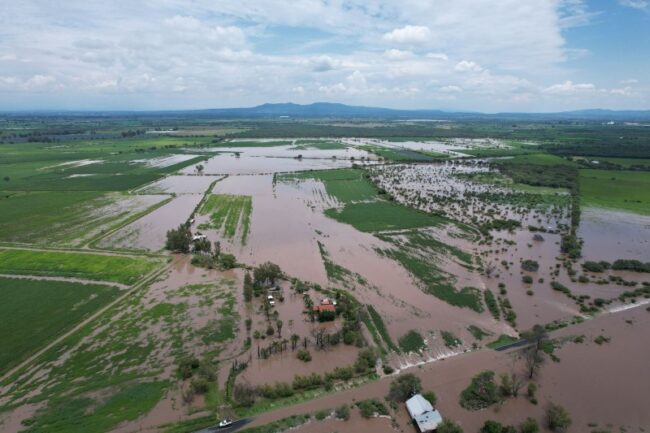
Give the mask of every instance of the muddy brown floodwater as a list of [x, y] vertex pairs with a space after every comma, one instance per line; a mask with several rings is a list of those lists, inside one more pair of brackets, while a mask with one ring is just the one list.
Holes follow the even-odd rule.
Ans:
[[[536, 379], [539, 387], [537, 393], [538, 405], [531, 404], [522, 392], [518, 398], [507, 399], [502, 405], [496, 405], [482, 411], [468, 411], [460, 407], [458, 400], [460, 392], [469, 384], [471, 377], [483, 370], [494, 370], [498, 376], [501, 372], [522, 371], [522, 363], [513, 361], [516, 351], [498, 352], [487, 349], [455, 357], [452, 361], [440, 361], [409, 370], [421, 378], [424, 390], [433, 390], [438, 396], [437, 408], [443, 416], [455, 420], [467, 432], [476, 432], [487, 419], [516, 425], [531, 416], [543, 424], [544, 412], [549, 402], [559, 403], [567, 409], [573, 421], [570, 431], [591, 431], [598, 428], [613, 431], [641, 432], [650, 428], [650, 415], [645, 404], [650, 398], [650, 376], [646, 373], [650, 360], [650, 347], [646, 342], [647, 328], [650, 324], [650, 314], [642, 307], [619, 313], [609, 314], [557, 332], [554, 337], [585, 335], [585, 344], [567, 343], [555, 351], [560, 362], [547, 360]], [[391, 377], [379, 381], [262, 415], [253, 421], [252, 425], [260, 425], [295, 414], [311, 413], [368, 398], [382, 398], [387, 394]], [[321, 423], [326, 426], [336, 425], [335, 430], [341, 433], [369, 431], [376, 421], [359, 419], [351, 423], [328, 421]], [[399, 432], [415, 432], [404, 407], [400, 405], [396, 418]], [[610, 342], [599, 346], [592, 339], [601, 334], [611, 338]], [[313, 421], [308, 425], [300, 431], [313, 431], [320, 424]]]

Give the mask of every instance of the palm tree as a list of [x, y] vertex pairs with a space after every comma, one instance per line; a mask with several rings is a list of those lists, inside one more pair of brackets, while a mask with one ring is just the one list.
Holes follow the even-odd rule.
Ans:
[[299, 335], [294, 333], [290, 336], [292, 346], [292, 350], [295, 350], [298, 342], [299, 342], [300, 338], [300, 336]]
[[283, 321], [281, 320], [277, 320], [276, 322], [276, 326], [278, 338], [281, 338], [281, 332], [283, 325]]

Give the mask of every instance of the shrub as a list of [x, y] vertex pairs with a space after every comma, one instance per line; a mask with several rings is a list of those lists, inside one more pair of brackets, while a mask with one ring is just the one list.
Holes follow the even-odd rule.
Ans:
[[314, 415], [316, 420], [321, 421], [327, 418], [331, 414], [331, 410], [320, 410], [315, 413], [315, 415]]
[[498, 422], [491, 420], [487, 420], [484, 424], [482, 428], [480, 429], [479, 433], [516, 433], [516, 429], [512, 426], [505, 426]]
[[609, 263], [605, 261], [596, 262], [592, 261], [587, 261], [582, 264], [583, 269], [590, 272], [599, 273], [603, 272], [611, 267], [610, 263]]
[[376, 399], [368, 399], [357, 402], [356, 404], [360, 411], [360, 414], [365, 418], [372, 418], [375, 414], [382, 415], [388, 415], [388, 411], [385, 405], [380, 401]]
[[[496, 320], [500, 320], [500, 311], [495, 297], [493, 293], [487, 288], [484, 292], [484, 296], [485, 302], [490, 312]], [[499, 288], [505, 291], [505, 286]], [[500, 282], [500, 287], [502, 284]]]
[[536, 420], [532, 418], [529, 417], [521, 424], [519, 429], [520, 433], [538, 433], [539, 431], [539, 426]]
[[539, 264], [537, 261], [528, 259], [529, 260], [524, 260], [521, 265], [521, 266], [524, 271], [533, 272], [537, 272], [539, 268]]
[[532, 277], [528, 275], [524, 275], [522, 278], [522, 282], [526, 284], [531, 284], [533, 283], [533, 279]]
[[297, 358], [302, 361], [304, 362], [308, 362], [312, 360], [312, 357], [309, 351], [307, 350], [299, 350], [297, 353]]
[[483, 371], [472, 378], [470, 385], [464, 390], [462, 392], [460, 396], [460, 405], [464, 408], [470, 410], [478, 410], [486, 408], [493, 404], [498, 402], [499, 398], [497, 386], [494, 380], [494, 371]]
[[386, 398], [389, 400], [396, 402], [403, 402], [415, 394], [422, 390], [420, 378], [411, 373], [407, 373], [399, 376], [391, 382], [389, 392]]
[[335, 416], [337, 419], [341, 419], [346, 421], [349, 420], [350, 416], [350, 410], [348, 404], [344, 404], [336, 408], [335, 412]]
[[602, 335], [598, 335], [594, 340], [595, 343], [599, 345], [610, 342], [610, 338], [606, 337]]
[[567, 411], [561, 406], [557, 404], [550, 403], [546, 410], [547, 427], [551, 430], [557, 432], [565, 432], [571, 424], [571, 419]]
[[226, 253], [219, 255], [219, 262], [221, 267], [226, 270], [235, 268], [237, 265], [236, 259], [234, 255]]
[[400, 348], [405, 352], [418, 352], [425, 347], [424, 339], [417, 331], [411, 330], [400, 338], [398, 341]]
[[370, 370], [373, 370], [375, 367], [377, 359], [377, 355], [373, 348], [367, 348], [360, 351], [357, 356], [357, 359], [354, 366], [355, 370], [359, 373], [365, 373]]
[[432, 391], [427, 391], [422, 394], [423, 397], [431, 403], [431, 404], [435, 409], [437, 402], [437, 398], [436, 394]]
[[438, 426], [436, 430], [436, 433], [463, 433], [462, 429], [459, 425], [452, 421], [448, 419], [444, 419]]

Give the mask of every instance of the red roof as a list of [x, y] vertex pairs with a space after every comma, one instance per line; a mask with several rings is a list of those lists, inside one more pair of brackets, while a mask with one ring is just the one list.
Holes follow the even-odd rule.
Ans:
[[336, 313], [336, 309], [334, 305], [330, 304], [325, 304], [323, 305], [315, 306], [314, 309], [314, 311], [319, 312], [327, 312], [327, 311]]

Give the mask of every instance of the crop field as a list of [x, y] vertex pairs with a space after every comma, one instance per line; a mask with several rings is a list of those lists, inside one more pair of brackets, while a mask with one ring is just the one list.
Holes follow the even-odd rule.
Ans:
[[650, 216], [650, 172], [626, 171], [615, 171], [584, 169], [580, 171], [580, 196], [584, 205], [624, 210]]
[[116, 298], [121, 291], [115, 287], [99, 285], [88, 285], [70, 282], [31, 280], [8, 278], [0, 278], [0, 315], [3, 319], [3, 325], [0, 329], [0, 374], [4, 374], [9, 369], [57, 336], [65, 332], [81, 320]]
[[162, 260], [138, 256], [126, 256], [93, 254], [91, 253], [6, 249], [0, 251], [0, 273], [22, 275], [69, 277], [92, 280], [107, 281], [128, 285], [134, 283], [148, 274], [162, 264]]
[[297, 181], [307, 179], [311, 179], [320, 181], [324, 184], [327, 194], [341, 203], [347, 203], [377, 200], [379, 198], [377, 188], [365, 179], [363, 170], [355, 169], [338, 169], [334, 170], [310, 171], [291, 174], [285, 174], [278, 176], [278, 180], [283, 181]]
[[325, 214], [329, 217], [343, 223], [350, 224], [358, 230], [365, 232], [370, 232], [392, 230], [407, 229], [440, 225], [446, 222], [444, 218], [422, 212], [391, 202], [383, 200], [367, 203], [354, 203], [348, 204], [341, 210], [334, 208], [325, 210]]
[[94, 235], [98, 235], [103, 231], [124, 221], [135, 213], [141, 212], [163, 200], [164, 196], [141, 196], [91, 191], [68, 192], [62, 191], [40, 191], [36, 192], [5, 192], [0, 197], [0, 212], [3, 216], [0, 226], [0, 240], [6, 242], [43, 244], [50, 245], [54, 244], [79, 245]]
[[[166, 367], [175, 374], [175, 366], [198, 347], [208, 356], [217, 356], [238, 331], [238, 315], [235, 309], [236, 302], [232, 293], [234, 281], [225, 279], [216, 281], [185, 285], [169, 292], [163, 283], [138, 292], [114, 306], [97, 320], [87, 325], [78, 333], [70, 336], [41, 356], [38, 361], [52, 372], [45, 377], [27, 376], [17, 389], [2, 388], [3, 400], [0, 411], [5, 410], [27, 395], [33, 403], [48, 402], [41, 410], [36, 411], [28, 421], [31, 431], [84, 432], [102, 432], [113, 429], [121, 422], [135, 419], [150, 411], [169, 388], [172, 377], [161, 374]], [[193, 313], [209, 319], [204, 325], [193, 324]], [[43, 390], [32, 396], [32, 392], [44, 386]], [[148, 296], [156, 296], [152, 303]], [[93, 339], [86, 339], [92, 333]], [[70, 354], [61, 358], [65, 352]]]
[[200, 214], [209, 214], [211, 220], [210, 227], [221, 231], [225, 237], [233, 239], [238, 232], [242, 245], [246, 244], [250, 230], [250, 221], [252, 209], [252, 196], [220, 194], [211, 194], [200, 209]]

